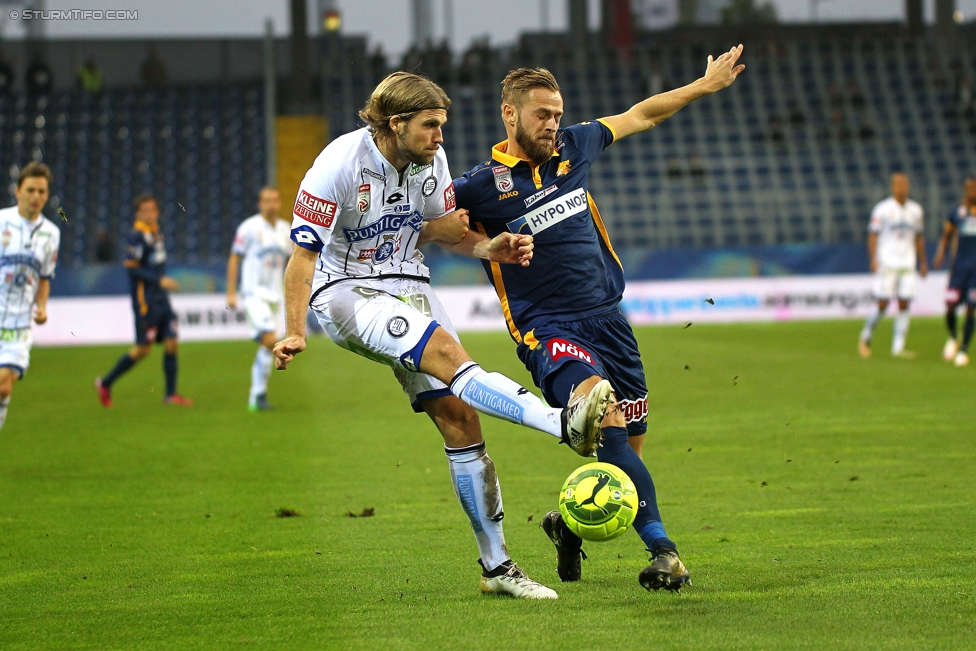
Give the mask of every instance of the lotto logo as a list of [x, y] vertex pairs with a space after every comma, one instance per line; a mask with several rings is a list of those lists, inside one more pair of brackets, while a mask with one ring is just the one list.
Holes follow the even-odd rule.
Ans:
[[553, 361], [557, 361], [562, 358], [567, 356], [577, 358], [588, 363], [593, 364], [594, 362], [591, 354], [571, 342], [560, 339], [553, 339], [548, 342], [547, 347]]
[[294, 215], [308, 222], [327, 228], [331, 227], [335, 218], [337, 210], [337, 204], [333, 202], [313, 196], [306, 191], [302, 190], [296, 202], [294, 210]]
[[456, 195], [453, 183], [451, 183], [444, 191], [443, 195], [444, 199], [445, 209], [447, 211], [453, 211], [456, 207]]
[[647, 396], [636, 400], [620, 400], [618, 404], [623, 413], [626, 423], [637, 422], [641, 422], [646, 421], [648, 410]]

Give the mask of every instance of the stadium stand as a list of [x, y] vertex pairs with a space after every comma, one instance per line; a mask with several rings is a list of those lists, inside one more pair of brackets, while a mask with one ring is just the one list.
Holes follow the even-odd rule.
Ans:
[[263, 183], [265, 171], [263, 108], [260, 85], [224, 85], [153, 90], [110, 90], [97, 95], [76, 91], [62, 91], [34, 98], [24, 94], [0, 95], [0, 168], [7, 173], [9, 200], [12, 204], [14, 181], [23, 161], [40, 160], [50, 164], [56, 177], [47, 216], [57, 219], [56, 209], [63, 209], [61, 260], [70, 265], [91, 261], [100, 231], [120, 242], [131, 228], [133, 198], [141, 192], [152, 192], [160, 199], [162, 228], [173, 260], [189, 264], [212, 262], [225, 258], [237, 223], [252, 209], [255, 192]]
[[[591, 189], [619, 247], [650, 248], [764, 246], [795, 243], [861, 243], [870, 207], [886, 194], [889, 172], [905, 169], [913, 178], [913, 194], [933, 216], [956, 204], [964, 176], [976, 171], [976, 123], [972, 87], [976, 74], [976, 31], [964, 29], [954, 45], [931, 34], [912, 36], [898, 26], [847, 29], [781, 28], [746, 40], [748, 71], [728, 92], [696, 103], [656, 129], [611, 146], [591, 177]], [[236, 223], [249, 212], [255, 189], [263, 185], [265, 161], [261, 87], [251, 81], [157, 89], [109, 89], [98, 95], [62, 89], [38, 98], [21, 93], [0, 94], [0, 168], [13, 180], [19, 164], [31, 159], [49, 162], [57, 176], [49, 213], [61, 206], [68, 220], [61, 259], [70, 265], [92, 261], [100, 230], [120, 241], [129, 227], [132, 197], [147, 189], [161, 197], [164, 230], [173, 260], [185, 264], [213, 264], [225, 258]], [[567, 123], [622, 111], [651, 92], [690, 82], [701, 74], [707, 53], [720, 51], [733, 42], [729, 35], [699, 29], [693, 39], [676, 33], [639, 41], [630, 57], [599, 47], [569, 50], [562, 35], [525, 35], [518, 47], [501, 50], [477, 43], [456, 66], [444, 65], [443, 51], [407, 53], [410, 64], [442, 81], [455, 102], [444, 134], [455, 174], [480, 163], [504, 135], [498, 115], [499, 80], [517, 65], [547, 65], [563, 84]], [[357, 111], [384, 70], [359, 39], [346, 65], [329, 68], [321, 82], [331, 136], [359, 127]], [[935, 238], [941, 219], [928, 219], [926, 237]]]

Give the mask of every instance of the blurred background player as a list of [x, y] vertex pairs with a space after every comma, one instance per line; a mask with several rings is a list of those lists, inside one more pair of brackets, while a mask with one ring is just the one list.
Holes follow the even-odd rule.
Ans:
[[[946, 361], [953, 361], [958, 368], [969, 364], [968, 348], [976, 325], [974, 314], [976, 310], [976, 178], [970, 177], [965, 181], [963, 203], [949, 213], [933, 262], [936, 268], [941, 267], [951, 246], [954, 251], [949, 283], [946, 294], [946, 323], [950, 337], [943, 348], [943, 356]], [[967, 307], [961, 346], [958, 342], [957, 327], [957, 308], [963, 301]]]
[[[502, 84], [501, 115], [508, 139], [492, 148], [492, 158], [454, 181], [459, 207], [467, 208], [480, 233], [492, 236], [507, 232], [533, 234], [537, 251], [530, 268], [482, 263], [497, 292], [518, 355], [551, 405], [570, 407], [602, 388], [610, 390], [616, 407], [601, 423], [602, 446], [597, 450], [598, 460], [619, 466], [635, 483], [640, 504], [633, 527], [652, 556], [651, 563], [639, 573], [639, 583], [648, 590], [680, 590], [691, 578], [664, 527], [653, 480], [640, 455], [647, 424], [647, 386], [636, 338], [620, 307], [624, 286], [623, 270], [599, 212], [588, 191], [590, 166], [614, 141], [650, 130], [695, 100], [728, 87], [746, 67], [737, 64], [743, 48], [740, 44], [714, 59], [709, 55], [705, 75], [684, 87], [648, 98], [620, 114], [559, 129], [564, 103], [557, 80], [548, 70], [523, 68], [509, 72]], [[581, 539], [568, 530], [557, 510], [545, 515], [542, 525], [557, 549], [557, 570], [563, 582], [581, 579]]]
[[894, 357], [913, 358], [915, 353], [904, 349], [909, 326], [909, 314], [910, 304], [916, 293], [916, 264], [923, 279], [928, 271], [924, 245], [923, 228], [923, 209], [918, 203], [908, 198], [910, 187], [908, 175], [897, 173], [892, 175], [891, 188], [892, 196], [879, 202], [872, 211], [868, 229], [868, 251], [872, 271], [875, 275], [874, 295], [877, 301], [861, 332], [859, 342], [859, 354], [865, 358], [870, 357], [872, 334], [891, 300], [897, 299], [898, 311], [895, 320], [891, 352]]
[[112, 407], [111, 388], [117, 379], [132, 368], [137, 362], [150, 354], [153, 343], [164, 343], [163, 365], [166, 387], [164, 404], [191, 406], [192, 401], [177, 394], [177, 317], [170, 304], [168, 292], [179, 290], [179, 282], [165, 275], [167, 256], [163, 237], [158, 227], [159, 209], [158, 203], [152, 195], [144, 194], [136, 197], [134, 201], [136, 220], [127, 241], [125, 265], [129, 275], [132, 305], [135, 319], [136, 344], [120, 358], [108, 374], [94, 380], [100, 401], [106, 407]]
[[271, 409], [266, 396], [268, 379], [273, 363], [273, 351], [279, 328], [278, 310], [281, 299], [284, 268], [291, 253], [290, 222], [279, 219], [280, 195], [278, 189], [270, 186], [261, 190], [258, 201], [259, 213], [243, 221], [237, 229], [227, 267], [227, 305], [232, 308], [237, 309], [237, 286], [239, 265], [242, 265], [240, 293], [252, 332], [252, 337], [260, 343], [252, 367], [248, 407], [252, 411]]
[[23, 378], [29, 366], [31, 345], [31, 320], [40, 325], [47, 321], [47, 302], [50, 291], [50, 281], [54, 274], [60, 243], [60, 231], [57, 225], [43, 216], [41, 212], [49, 197], [49, 189], [53, 178], [49, 168], [45, 164], [31, 163], [23, 168], [18, 177], [15, 194], [18, 205], [0, 210], [0, 294], [3, 310], [0, 320], [0, 430], [5, 422], [14, 383]]

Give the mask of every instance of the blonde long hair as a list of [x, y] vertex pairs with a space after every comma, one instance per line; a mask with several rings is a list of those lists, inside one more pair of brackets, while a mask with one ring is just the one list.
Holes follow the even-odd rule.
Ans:
[[428, 78], [415, 74], [401, 71], [390, 74], [376, 86], [363, 109], [359, 111], [359, 117], [364, 121], [371, 132], [380, 136], [388, 136], [392, 134], [389, 124], [391, 118], [398, 116], [404, 120], [408, 120], [419, 111], [433, 109], [449, 109], [452, 102], [444, 90]]

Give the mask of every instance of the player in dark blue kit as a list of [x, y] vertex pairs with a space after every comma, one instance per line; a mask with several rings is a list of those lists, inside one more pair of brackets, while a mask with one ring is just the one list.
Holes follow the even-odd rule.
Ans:
[[132, 303], [135, 319], [136, 343], [127, 353], [120, 357], [113, 369], [104, 377], [96, 379], [95, 383], [101, 403], [106, 407], [112, 407], [111, 387], [118, 378], [132, 368], [137, 362], [150, 354], [153, 343], [164, 343], [163, 365], [166, 383], [165, 404], [192, 406], [192, 401], [179, 395], [176, 390], [177, 378], [177, 317], [170, 304], [168, 292], [180, 289], [177, 281], [165, 275], [166, 253], [164, 242], [158, 227], [159, 208], [156, 199], [149, 195], [141, 195], [135, 199], [136, 221], [128, 238], [125, 265], [129, 275]]
[[[638, 578], [644, 588], [678, 590], [689, 583], [689, 575], [663, 525], [651, 476], [640, 457], [647, 421], [647, 388], [638, 348], [631, 327], [619, 308], [624, 286], [623, 270], [587, 185], [590, 165], [616, 140], [651, 129], [694, 100], [729, 86], [745, 67], [736, 63], [742, 51], [741, 45], [713, 60], [710, 55], [705, 75], [692, 84], [642, 101], [624, 113], [559, 129], [564, 107], [556, 79], [545, 69], [521, 69], [510, 72], [503, 83], [501, 114], [509, 138], [492, 149], [492, 158], [455, 181], [458, 207], [468, 210], [472, 226], [489, 238], [506, 231], [534, 235], [535, 255], [530, 268], [484, 264], [498, 295], [511, 336], [517, 343], [517, 353], [550, 404], [566, 407], [583, 398], [609, 380], [617, 402], [603, 422], [598, 459], [622, 468], [636, 485], [640, 504], [634, 526], [653, 558]], [[542, 525], [557, 548], [557, 570], [562, 581], [579, 580], [581, 572], [582, 541], [567, 529], [557, 510], [546, 515]]]
[[[956, 367], [968, 366], [969, 362], [968, 349], [976, 324], [974, 316], [976, 309], [976, 178], [968, 178], [965, 183], [963, 204], [949, 212], [933, 263], [936, 268], [941, 266], [952, 243], [953, 238], [957, 238], [954, 258], [952, 263], [949, 283], [946, 294], [946, 323], [950, 336], [943, 349], [943, 355], [946, 361], [953, 361]], [[956, 317], [959, 304], [965, 302], [966, 313], [961, 346], [958, 342]]]

